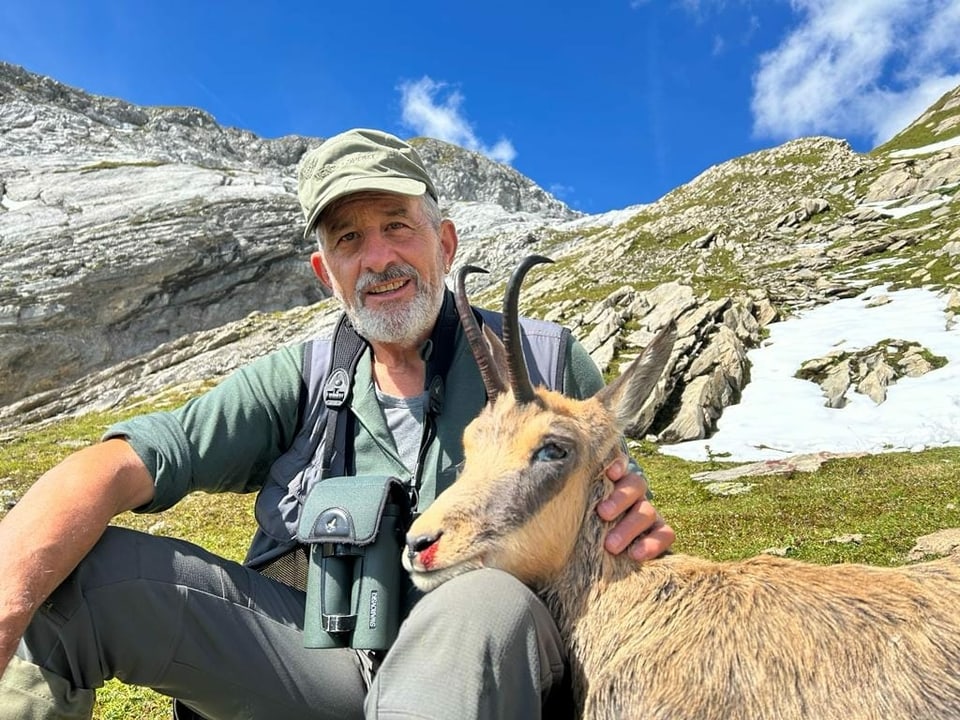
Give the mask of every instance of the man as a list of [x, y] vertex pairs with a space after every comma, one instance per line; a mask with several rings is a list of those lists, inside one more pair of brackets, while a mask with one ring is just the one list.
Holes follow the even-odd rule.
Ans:
[[[340, 718], [363, 717], [536, 717], [544, 700], [562, 684], [563, 658], [556, 628], [538, 599], [517, 581], [495, 570], [478, 570], [455, 579], [419, 600], [375, 675], [369, 655], [349, 649], [309, 650], [303, 643], [305, 592], [268, 576], [271, 563], [296, 552], [295, 525], [303, 494], [319, 480], [316, 458], [304, 452], [302, 426], [310, 410], [303, 382], [309, 344], [274, 351], [175, 412], [152, 414], [110, 427], [101, 443], [75, 453], [40, 478], [0, 525], [0, 672], [0, 716], [21, 718], [87, 718], [97, 689], [110, 676], [176, 697], [205, 718]], [[454, 225], [440, 216], [436, 190], [414, 148], [383, 132], [356, 129], [330, 139], [304, 157], [299, 173], [299, 197], [307, 221], [305, 235], [317, 234], [320, 249], [310, 259], [317, 276], [335, 293], [356, 331], [369, 344], [356, 367], [349, 413], [353, 423], [350, 448], [339, 448], [349, 474], [391, 475], [403, 479], [422, 508], [453, 479], [461, 456], [459, 433], [485, 401], [475, 364], [463, 347], [462, 333], [440, 327], [451, 311], [444, 282], [459, 242]], [[156, 537], [108, 525], [121, 511], [162, 511], [193, 490], [257, 492], [258, 535], [249, 558], [263, 574], [173, 538]], [[616, 488], [598, 510], [609, 520], [623, 515], [605, 541], [610, 552], [628, 551], [639, 560], [664, 553], [675, 537], [646, 499], [646, 480], [622, 457], [607, 470]], [[580, 344], [566, 341], [563, 389], [578, 395], [596, 391], [601, 379]], [[425, 395], [433, 357], [442, 349], [453, 351], [442, 408]]]

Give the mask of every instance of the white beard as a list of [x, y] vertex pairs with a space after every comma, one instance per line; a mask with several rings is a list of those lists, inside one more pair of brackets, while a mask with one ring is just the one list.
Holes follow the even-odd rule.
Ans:
[[[429, 334], [435, 324], [443, 301], [444, 287], [442, 279], [435, 283], [424, 279], [411, 265], [392, 266], [382, 273], [367, 273], [358, 278], [356, 295], [352, 304], [343, 303], [348, 318], [358, 333], [369, 341], [396, 344], [414, 344]], [[363, 306], [363, 290], [373, 284], [386, 282], [401, 278], [410, 278], [416, 283], [417, 291], [412, 300], [392, 307], [373, 310]]]

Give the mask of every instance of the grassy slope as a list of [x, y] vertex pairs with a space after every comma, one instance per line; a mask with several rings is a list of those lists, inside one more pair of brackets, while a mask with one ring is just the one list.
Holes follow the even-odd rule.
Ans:
[[[751, 556], [769, 548], [789, 548], [789, 556], [817, 563], [858, 562], [886, 565], [903, 563], [916, 538], [942, 528], [960, 526], [960, 447], [831, 461], [815, 473], [749, 479], [756, 487], [748, 494], [725, 497], [713, 496], [690, 478], [692, 473], [724, 466], [719, 463], [692, 463], [658, 453], [654, 446], [636, 444], [632, 451], [650, 475], [659, 509], [679, 533], [675, 550], [721, 560]], [[234, 559], [242, 558], [253, 529], [252, 496], [221, 496], [193, 495], [168, 512], [150, 516], [124, 514], [116, 523], [187, 538]], [[69, 420], [0, 443], [0, 490], [17, 498], [42, 471], [77, 447], [95, 440], [108, 424], [135, 411], [129, 409], [115, 413], [99, 413]], [[106, 720], [135, 717], [142, 720], [168, 719], [169, 701], [146, 689], [128, 688], [111, 681], [99, 694], [95, 718]], [[849, 534], [862, 534], [862, 543], [836, 543], [830, 539]]]

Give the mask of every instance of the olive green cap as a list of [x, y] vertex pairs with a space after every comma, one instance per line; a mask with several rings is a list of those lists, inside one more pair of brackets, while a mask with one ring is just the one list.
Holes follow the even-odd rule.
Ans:
[[300, 163], [298, 174], [298, 196], [306, 222], [304, 238], [309, 238], [323, 210], [334, 200], [353, 193], [365, 191], [382, 191], [418, 197], [428, 193], [437, 201], [438, 195], [419, 155], [413, 147], [396, 137], [382, 131], [367, 129], [353, 129], [327, 139], [322, 144], [305, 154]]

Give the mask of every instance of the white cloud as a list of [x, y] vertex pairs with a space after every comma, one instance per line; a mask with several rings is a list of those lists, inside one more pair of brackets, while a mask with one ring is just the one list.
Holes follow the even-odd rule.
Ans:
[[489, 147], [478, 138], [471, 125], [462, 113], [463, 96], [454, 89], [448, 89], [447, 84], [433, 81], [428, 75], [416, 81], [404, 82], [400, 87], [402, 98], [402, 121], [416, 132], [422, 135], [446, 141], [480, 153], [496, 161], [509, 164], [516, 156], [516, 150], [508, 139], [502, 138]]
[[960, 0], [790, 0], [802, 21], [775, 50], [761, 56], [755, 79], [752, 107], [756, 135], [781, 138], [823, 133], [841, 136], [869, 136], [878, 144], [905, 127], [942, 94], [960, 83]]
[[879, 109], [878, 115], [874, 120], [874, 140], [878, 144], [891, 138], [915, 120], [935, 101], [960, 83], [960, 75], [947, 75], [921, 80], [914, 86], [896, 94]]
[[548, 192], [556, 198], [566, 202], [575, 194], [575, 188], [572, 186], [559, 183], [554, 183], [548, 188]]

